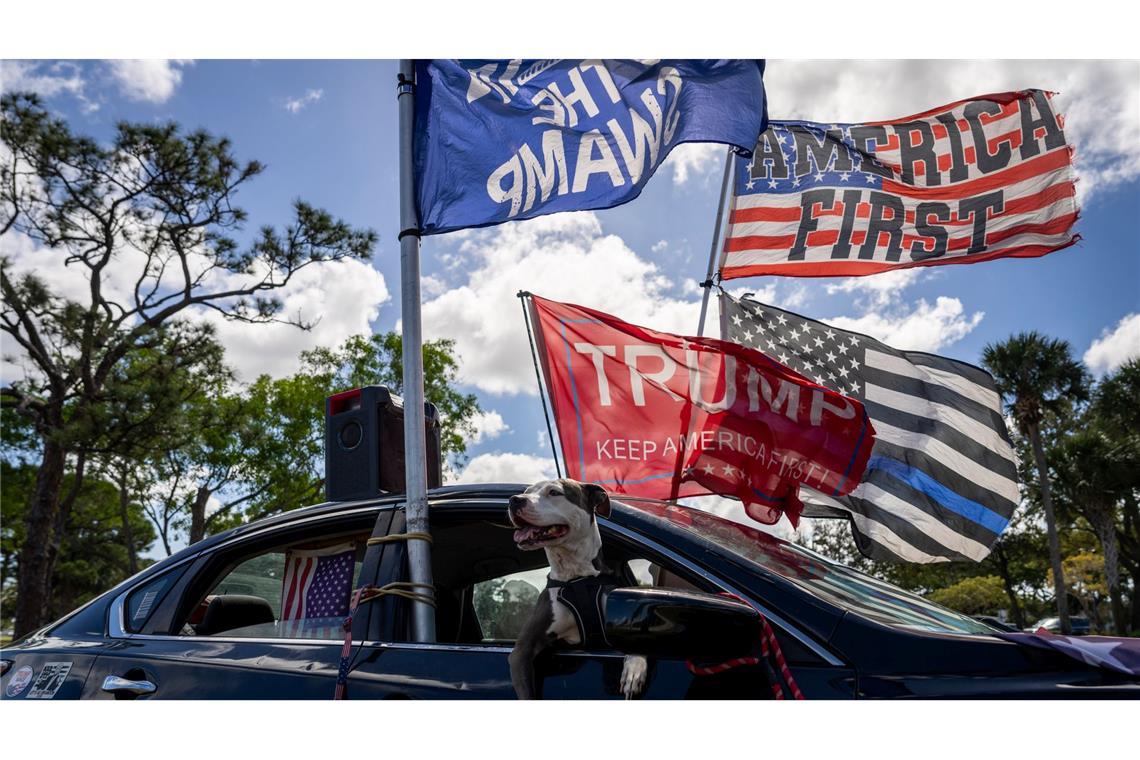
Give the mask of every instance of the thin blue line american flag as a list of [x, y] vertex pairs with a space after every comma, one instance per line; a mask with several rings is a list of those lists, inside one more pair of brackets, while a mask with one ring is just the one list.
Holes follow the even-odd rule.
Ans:
[[722, 337], [762, 351], [811, 380], [863, 402], [876, 431], [876, 441], [862, 483], [847, 497], [832, 498], [808, 489], [800, 489], [805, 506], [817, 505], [849, 513], [859, 550], [870, 558], [921, 563], [985, 558], [1020, 501], [1016, 459], [1001, 411], [1001, 402], [991, 376], [973, 365], [926, 353], [898, 351], [874, 339], [747, 299], [739, 299], [720, 293]]

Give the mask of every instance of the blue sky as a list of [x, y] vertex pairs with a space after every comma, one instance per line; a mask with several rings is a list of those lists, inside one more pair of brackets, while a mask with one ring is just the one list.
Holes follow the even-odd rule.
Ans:
[[[1077, 145], [1082, 209], [1080, 245], [1042, 258], [931, 268], [868, 278], [754, 278], [726, 284], [813, 317], [868, 332], [901, 348], [925, 349], [976, 363], [985, 344], [1031, 328], [1069, 341], [1078, 357], [1102, 340], [1088, 360], [1100, 372], [1140, 352], [1140, 254], [1134, 233], [1140, 206], [1140, 65], [1135, 62], [910, 61], [771, 61], [765, 76], [771, 117], [843, 121], [890, 119], [986, 92], [1028, 87], [1058, 90], [1069, 140]], [[35, 88], [76, 130], [106, 139], [117, 120], [171, 121], [231, 137], [237, 156], [265, 162], [267, 170], [238, 195], [254, 227], [287, 222], [291, 200], [299, 196], [381, 236], [371, 265], [314, 274], [287, 302], [322, 321], [311, 335], [279, 327], [220, 325], [234, 362], [247, 378], [260, 371], [290, 372], [301, 349], [320, 343], [337, 343], [356, 331], [394, 329], [400, 313], [395, 82], [396, 61], [199, 60], [128, 63], [35, 61], [3, 62], [3, 86]], [[456, 338], [467, 388], [476, 393], [485, 412], [479, 439], [470, 445], [467, 479], [531, 478], [550, 471], [550, 456], [515, 290], [521, 289], [590, 305], [659, 329], [694, 333], [716, 204], [723, 148], [683, 145], [657, 173], [639, 199], [618, 209], [560, 216], [426, 239], [423, 248], [425, 336]]]

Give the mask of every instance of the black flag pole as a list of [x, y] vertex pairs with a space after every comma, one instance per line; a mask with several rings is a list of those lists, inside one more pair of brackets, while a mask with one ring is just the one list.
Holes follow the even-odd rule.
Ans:
[[530, 292], [520, 290], [517, 294], [522, 306], [527, 333], [538, 386], [538, 392], [542, 405], [552, 453], [558, 477], [562, 479], [562, 470], [560, 466], [551, 422], [545, 396], [546, 388], [540, 371], [530, 319], [530, 315], [528, 307], [528, 300], [531, 296]]

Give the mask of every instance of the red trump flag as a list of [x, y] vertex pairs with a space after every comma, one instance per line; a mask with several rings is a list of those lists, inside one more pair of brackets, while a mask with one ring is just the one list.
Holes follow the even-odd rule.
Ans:
[[569, 477], [602, 485], [616, 493], [664, 499], [712, 493], [740, 498], [751, 518], [770, 525], [786, 513], [794, 526], [802, 509], [797, 493], [800, 482], [830, 495], [846, 495], [860, 482], [873, 444], [874, 431], [860, 402], [822, 387], [755, 350], [714, 338], [684, 337], [629, 324], [597, 310], [530, 297], [538, 345]]

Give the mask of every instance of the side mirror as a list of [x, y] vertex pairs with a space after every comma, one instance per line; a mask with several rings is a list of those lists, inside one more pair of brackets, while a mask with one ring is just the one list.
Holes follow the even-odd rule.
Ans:
[[677, 659], [729, 659], [747, 655], [753, 650], [761, 636], [760, 616], [754, 608], [740, 601], [712, 594], [661, 588], [619, 588], [610, 592], [605, 602], [605, 633], [610, 644], [623, 653]]

